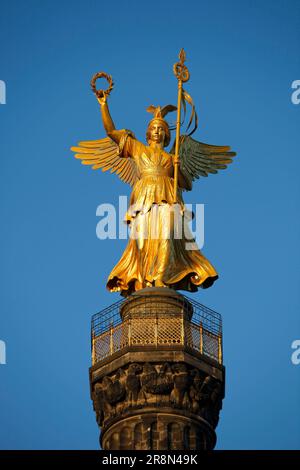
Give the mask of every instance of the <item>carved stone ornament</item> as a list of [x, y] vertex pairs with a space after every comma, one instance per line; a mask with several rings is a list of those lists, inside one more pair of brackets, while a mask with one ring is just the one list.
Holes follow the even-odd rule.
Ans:
[[131, 411], [149, 408], [169, 408], [181, 410], [200, 416], [215, 428], [218, 422], [219, 412], [222, 406], [223, 386], [221, 382], [210, 375], [206, 375], [202, 372], [183, 363], [167, 363], [155, 364], [148, 362], [144, 363], [131, 363], [128, 367], [119, 369], [116, 373], [104, 377], [94, 384], [92, 396], [99, 426], [106, 426], [116, 417]]

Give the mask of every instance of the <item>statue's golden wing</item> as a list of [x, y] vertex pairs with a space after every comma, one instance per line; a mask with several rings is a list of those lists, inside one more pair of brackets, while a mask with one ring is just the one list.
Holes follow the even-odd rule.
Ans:
[[77, 147], [71, 147], [71, 150], [75, 152], [75, 158], [81, 159], [82, 164], [87, 165], [92, 165], [92, 169], [96, 170], [101, 168], [103, 172], [110, 170], [111, 173], [116, 173], [122, 181], [131, 185], [132, 186], [138, 181], [139, 175], [137, 167], [135, 162], [132, 158], [122, 157], [122, 150], [118, 144], [108, 137], [99, 140], [79, 142]]
[[[233, 158], [236, 154], [235, 152], [231, 152], [229, 146], [218, 146], [206, 144], [195, 140], [191, 137], [183, 134], [180, 138], [179, 156], [180, 162], [180, 171], [190, 183], [201, 176], [207, 177], [210, 174], [216, 174], [219, 170], [227, 168], [227, 165], [231, 163]], [[175, 143], [174, 145], [170, 153], [175, 153]]]

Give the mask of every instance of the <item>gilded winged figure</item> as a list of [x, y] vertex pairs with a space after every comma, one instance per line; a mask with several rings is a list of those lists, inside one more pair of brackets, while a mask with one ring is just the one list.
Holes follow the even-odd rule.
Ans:
[[[210, 145], [194, 140], [190, 135], [181, 135], [179, 139], [179, 158], [177, 194], [174, 194], [174, 170], [175, 144], [169, 152], [165, 150], [170, 143], [171, 136], [170, 127], [165, 118], [166, 114], [176, 110], [175, 106], [156, 107], [150, 106], [147, 110], [154, 115], [148, 125], [146, 135], [146, 144], [137, 139], [131, 131], [124, 129], [116, 129], [110, 114], [107, 101], [108, 93], [97, 93], [97, 98], [100, 105], [102, 118], [107, 137], [99, 140], [79, 142], [77, 147], [72, 147], [76, 158], [80, 159], [84, 165], [91, 165], [94, 170], [100, 169], [117, 174], [122, 181], [129, 184], [132, 188], [129, 207], [125, 219], [134, 235], [130, 237], [126, 248], [119, 261], [108, 276], [107, 289], [112, 292], [118, 291], [125, 297], [145, 287], [166, 287], [193, 292], [197, 291], [199, 287], [208, 288], [219, 278], [215, 269], [194, 243], [194, 249], [186, 249], [191, 240], [195, 241], [183, 222], [185, 229], [181, 232], [181, 236], [174, 236], [174, 224], [178, 224], [178, 218], [188, 218], [182, 195], [182, 191], [191, 191], [193, 182], [200, 177], [205, 177], [227, 167], [236, 153], [230, 151], [230, 147]], [[170, 214], [175, 201], [180, 208], [177, 212], [177, 221]]]

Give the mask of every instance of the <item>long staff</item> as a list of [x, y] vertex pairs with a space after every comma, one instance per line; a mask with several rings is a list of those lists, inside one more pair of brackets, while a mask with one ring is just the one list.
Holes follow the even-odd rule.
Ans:
[[179, 159], [179, 153], [180, 131], [181, 110], [182, 96], [182, 84], [188, 81], [190, 77], [189, 72], [187, 68], [184, 64], [186, 58], [185, 51], [181, 48], [179, 55], [180, 61], [174, 64], [173, 69], [175, 75], [178, 81], [178, 94], [177, 111], [176, 134], [175, 152], [174, 163], [174, 203], [178, 202], [177, 201], [178, 175]]

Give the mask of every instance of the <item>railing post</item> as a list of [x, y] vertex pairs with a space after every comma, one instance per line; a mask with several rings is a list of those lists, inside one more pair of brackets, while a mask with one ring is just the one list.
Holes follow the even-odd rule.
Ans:
[[96, 362], [96, 358], [95, 345], [95, 339], [94, 332], [92, 332], [92, 364], [93, 366]]
[[114, 351], [113, 350], [113, 327], [111, 324], [110, 329], [110, 354], [112, 355]]
[[203, 354], [203, 326], [201, 321], [200, 323], [200, 345], [199, 343], [200, 349], [200, 353]]
[[158, 319], [156, 315], [155, 320], [155, 332], [154, 330], [155, 338], [155, 344], [157, 347], [158, 341]]
[[223, 356], [222, 349], [222, 336], [219, 332], [218, 339], [218, 360], [219, 364], [222, 364], [222, 359], [223, 361], [222, 354]]
[[185, 339], [184, 336], [184, 318], [182, 315], [181, 320], [181, 344], [183, 345], [185, 344], [184, 339]]
[[128, 345], [131, 346], [131, 318], [129, 318], [128, 321]]

